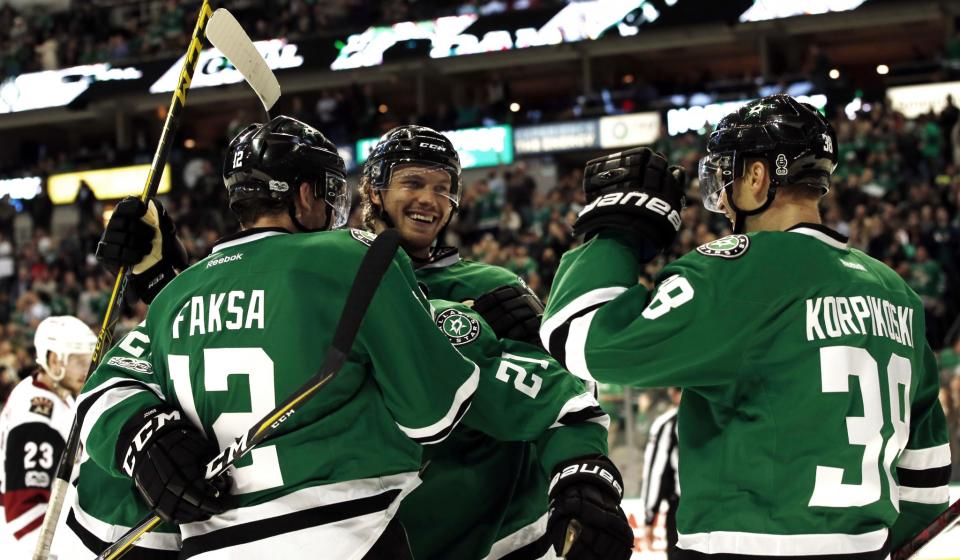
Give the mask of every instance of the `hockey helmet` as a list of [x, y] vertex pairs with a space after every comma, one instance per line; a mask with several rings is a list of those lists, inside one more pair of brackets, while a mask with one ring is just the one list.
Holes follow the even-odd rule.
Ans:
[[54, 316], [44, 319], [37, 327], [34, 338], [34, 344], [36, 352], [36, 361], [50, 377], [57, 381], [63, 380], [65, 369], [61, 367], [59, 371], [52, 371], [48, 361], [48, 353], [52, 352], [58, 356], [61, 362], [65, 364], [69, 356], [73, 354], [93, 354], [97, 341], [97, 337], [87, 325], [78, 318], [71, 316]]
[[[812, 105], [799, 102], [785, 93], [756, 99], [721, 119], [708, 141], [707, 155], [700, 160], [699, 169], [700, 190], [705, 209], [722, 213], [719, 201], [722, 191], [732, 188], [734, 180], [743, 176], [748, 158], [757, 158], [766, 162], [770, 171], [771, 184], [767, 201], [762, 207], [750, 212], [737, 212], [747, 215], [763, 212], [773, 202], [777, 188], [786, 185], [806, 185], [821, 189], [825, 195], [829, 189], [830, 177], [837, 164], [837, 138], [833, 127]], [[732, 193], [728, 192], [727, 200], [732, 201]]]
[[406, 125], [393, 128], [381, 137], [365, 162], [362, 171], [362, 176], [368, 179], [373, 189], [382, 190], [388, 187], [393, 169], [401, 164], [420, 164], [437, 168], [449, 174], [451, 183], [448, 197], [455, 209], [459, 206], [461, 165], [458, 152], [449, 138], [429, 127], [414, 125]]
[[345, 165], [334, 144], [318, 130], [307, 124], [293, 118], [280, 115], [265, 124], [257, 123], [251, 124], [234, 137], [228, 146], [223, 168], [223, 179], [229, 194], [229, 203], [231, 207], [237, 202], [255, 198], [263, 198], [289, 201], [292, 209], [293, 195], [304, 181], [313, 185], [314, 196], [325, 200], [329, 209], [327, 230], [343, 227], [349, 216], [350, 197], [347, 186]]

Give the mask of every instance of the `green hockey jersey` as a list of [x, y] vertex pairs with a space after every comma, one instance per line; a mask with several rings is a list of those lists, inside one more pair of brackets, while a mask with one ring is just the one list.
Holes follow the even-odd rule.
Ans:
[[[454, 346], [479, 366], [482, 375], [469, 412], [447, 440], [424, 451], [425, 467], [421, 475], [423, 483], [403, 501], [398, 515], [408, 532], [414, 555], [418, 560], [500, 558], [511, 552], [519, 558], [541, 558], [549, 545], [541, 536], [545, 532], [549, 475], [557, 463], [570, 458], [607, 453], [606, 436], [609, 420], [584, 382], [569, 373], [538, 347], [522, 342], [498, 339], [481, 317], [463, 304], [432, 299], [437, 325]], [[452, 507], [451, 496], [457, 496]]]
[[[504, 395], [504, 399], [494, 399], [490, 407], [477, 404], [470, 415], [493, 411], [486, 419], [502, 423], [463, 422], [443, 444], [428, 450], [430, 464], [424, 475], [425, 481], [401, 508], [400, 518], [407, 527], [414, 553], [419, 560], [500, 558], [509, 554], [518, 560], [539, 558], [548, 552], [545, 537], [549, 475], [558, 461], [606, 450], [606, 430], [592, 420], [607, 419], [590, 410], [593, 400], [584, 395], [570, 402], [571, 391], [582, 393], [587, 391], [541, 349], [511, 340], [497, 340], [482, 320], [475, 316], [482, 326], [480, 338], [458, 347], [482, 367], [481, 385], [490, 380]], [[459, 258], [456, 248], [443, 248], [426, 264], [417, 263], [416, 276], [431, 298], [470, 303], [481, 295], [503, 285], [526, 286], [522, 279], [504, 268]], [[524, 369], [540, 377], [545, 385], [556, 389], [539, 391], [534, 397], [522, 393], [519, 385], [512, 389], [501, 379], [516, 378], [512, 372]], [[568, 426], [545, 429], [544, 419], [567, 406], [567, 412], [582, 410], [586, 416]], [[463, 506], [452, 516], [448, 497], [455, 494]], [[531, 437], [532, 443], [519, 442], [521, 434]], [[522, 357], [517, 362], [505, 357], [511, 354]], [[499, 412], [512, 409], [517, 415]], [[438, 315], [438, 326], [444, 327]], [[446, 304], [437, 304], [446, 311]]]
[[[140, 498], [130, 477], [111, 474], [84, 453], [78, 469], [73, 499], [61, 516], [65, 528], [57, 531], [51, 552], [62, 558], [89, 558], [90, 554], [83, 554], [81, 547], [94, 554], [98, 554], [152, 512]], [[153, 368], [149, 360], [149, 339], [145, 331], [145, 323], [141, 323], [104, 355], [98, 368], [100, 376], [122, 378], [128, 373], [151, 373]], [[143, 537], [125, 557], [135, 560], [139, 558], [161, 558], [164, 553], [175, 559], [181, 546], [179, 530], [176, 526], [164, 523]], [[78, 401], [78, 415], [84, 415], [94, 402], [84, 395]]]
[[[400, 500], [417, 485], [422, 445], [442, 441], [467, 411], [480, 375], [475, 365], [457, 352], [433, 324], [428, 305], [418, 290], [407, 255], [398, 254], [376, 293], [349, 358], [340, 373], [290, 419], [290, 425], [231, 468], [237, 508], [206, 522], [183, 525], [183, 555], [294, 553], [307, 543], [324, 542], [323, 558], [362, 557], [395, 512]], [[371, 236], [357, 230], [291, 235], [279, 230], [253, 229], [218, 243], [211, 255], [177, 276], [153, 301], [146, 320], [150, 371], [97, 369], [83, 390], [86, 404], [82, 434], [90, 457], [113, 476], [124, 476], [114, 459], [118, 433], [124, 422], [137, 411], [164, 399], [179, 408], [223, 448], [311, 377], [322, 362], [349, 287]], [[396, 332], [416, 332], [416, 337], [397, 338]]]
[[938, 401], [939, 382], [934, 357], [925, 339], [923, 308], [918, 297], [893, 270], [848, 245], [843, 237], [820, 225], [801, 224], [785, 232], [762, 232], [726, 237], [702, 246], [662, 269], [653, 292], [636, 283], [642, 268], [627, 240], [603, 234], [563, 256], [540, 331], [546, 348], [575, 374], [588, 379], [645, 387], [680, 386], [685, 388], [678, 415], [680, 502], [677, 519], [680, 547], [702, 553], [765, 556], [851, 555], [843, 558], [882, 558], [947, 506], [950, 456], [943, 412]]
[[425, 287], [429, 298], [461, 302], [471, 301], [488, 292], [505, 285], [518, 285], [528, 290], [522, 278], [502, 267], [465, 259], [461, 259], [456, 248], [443, 247], [430, 262], [422, 264], [417, 262], [414, 263], [417, 278]]

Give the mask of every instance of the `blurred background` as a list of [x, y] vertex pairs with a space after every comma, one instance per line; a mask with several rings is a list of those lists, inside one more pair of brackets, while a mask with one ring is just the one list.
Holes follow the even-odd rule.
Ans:
[[[398, 124], [418, 123], [447, 132], [457, 146], [465, 166], [462, 208], [446, 235], [466, 256], [512, 269], [546, 298], [561, 254], [577, 244], [570, 226], [583, 201], [580, 185], [584, 161], [619, 148], [650, 144], [693, 175], [712, 124], [750, 99], [784, 91], [818, 107], [838, 129], [840, 161], [829, 196], [822, 201], [825, 223], [851, 237], [851, 244], [890, 265], [923, 297], [929, 342], [937, 352], [941, 371], [941, 400], [951, 425], [955, 478], [960, 481], [960, 65], [960, 2], [913, 0], [704, 1], [418, 0], [238, 0], [218, 3], [236, 15], [279, 78], [284, 93], [275, 110], [315, 125], [337, 143], [353, 178], [379, 135]], [[93, 253], [104, 223], [117, 199], [142, 189], [200, 3], [187, 1], [65, 0], [0, 0], [0, 401], [15, 381], [31, 372], [33, 328], [48, 315], [74, 314], [98, 329], [113, 279], [96, 265]], [[162, 198], [194, 260], [205, 257], [217, 238], [237, 230], [220, 177], [222, 150], [239, 127], [265, 118], [255, 96], [223, 57], [204, 49], [161, 185]], [[629, 512], [644, 551], [644, 457], [654, 420], [674, 406], [666, 390], [640, 391], [604, 385], [601, 400], [615, 420], [610, 436], [613, 458], [625, 473]], [[649, 265], [641, 282], [648, 283], [664, 263], [730, 231], [723, 217], [702, 210], [693, 181], [681, 237], [670, 255]], [[125, 308], [121, 331], [141, 321], [144, 307]], [[950, 558], [960, 547], [954, 543], [928, 553], [928, 557]], [[657, 528], [653, 551], [662, 550], [662, 529]]]

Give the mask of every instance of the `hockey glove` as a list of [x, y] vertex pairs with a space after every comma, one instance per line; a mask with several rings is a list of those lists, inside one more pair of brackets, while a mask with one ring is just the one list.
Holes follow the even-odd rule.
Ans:
[[128, 421], [121, 432], [116, 449], [116, 460], [122, 471], [133, 478], [136, 487], [150, 508], [166, 522], [187, 523], [204, 520], [227, 509], [229, 482], [223, 477], [207, 483], [204, 478], [206, 465], [219, 451], [216, 445], [207, 439], [189, 422], [183, 419], [181, 411], [162, 405], [143, 410]]
[[562, 555], [568, 560], [626, 560], [631, 557], [634, 539], [632, 530], [620, 505], [623, 490], [621, 474], [607, 457], [601, 455], [570, 460], [557, 466], [550, 484], [547, 536], [558, 555]]
[[643, 260], [650, 260], [673, 244], [682, 224], [680, 213], [685, 205], [686, 174], [681, 167], [668, 165], [664, 156], [647, 148], [635, 148], [589, 161], [585, 167], [583, 184], [588, 204], [580, 213], [574, 225], [575, 233], [589, 239], [603, 230], [616, 230], [624, 232], [637, 239]]
[[188, 265], [187, 253], [176, 234], [176, 226], [158, 201], [152, 199], [146, 204], [131, 195], [118, 203], [97, 247], [96, 256], [103, 266], [115, 274], [121, 265], [131, 267], [130, 285], [140, 299], [149, 304], [164, 286], [176, 276], [176, 270], [184, 270]]
[[544, 310], [544, 306], [537, 296], [529, 290], [517, 285], [504, 285], [482, 295], [474, 301], [473, 307], [491, 327], [497, 337], [525, 342], [540, 346], [539, 330], [541, 320]]

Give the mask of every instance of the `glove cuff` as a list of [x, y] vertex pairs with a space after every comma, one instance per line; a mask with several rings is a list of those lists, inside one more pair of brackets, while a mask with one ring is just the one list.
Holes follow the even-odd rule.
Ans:
[[153, 300], [166, 285], [175, 278], [177, 274], [172, 264], [163, 259], [152, 267], [139, 274], [130, 274], [129, 281], [134, 289], [137, 296], [147, 305], [151, 304]]
[[571, 485], [585, 483], [594, 485], [603, 489], [619, 503], [623, 496], [623, 483], [621, 474], [616, 467], [606, 456], [600, 455], [577, 458], [558, 464], [554, 470], [548, 493], [551, 498], [560, 493]]
[[149, 448], [160, 435], [176, 428], [185, 428], [195, 430], [194, 426], [183, 418], [182, 412], [175, 408], [166, 404], [158, 404], [141, 410], [126, 422], [120, 432], [115, 450], [115, 460], [119, 469], [132, 478], [139, 467], [138, 460], [145, 449]]

